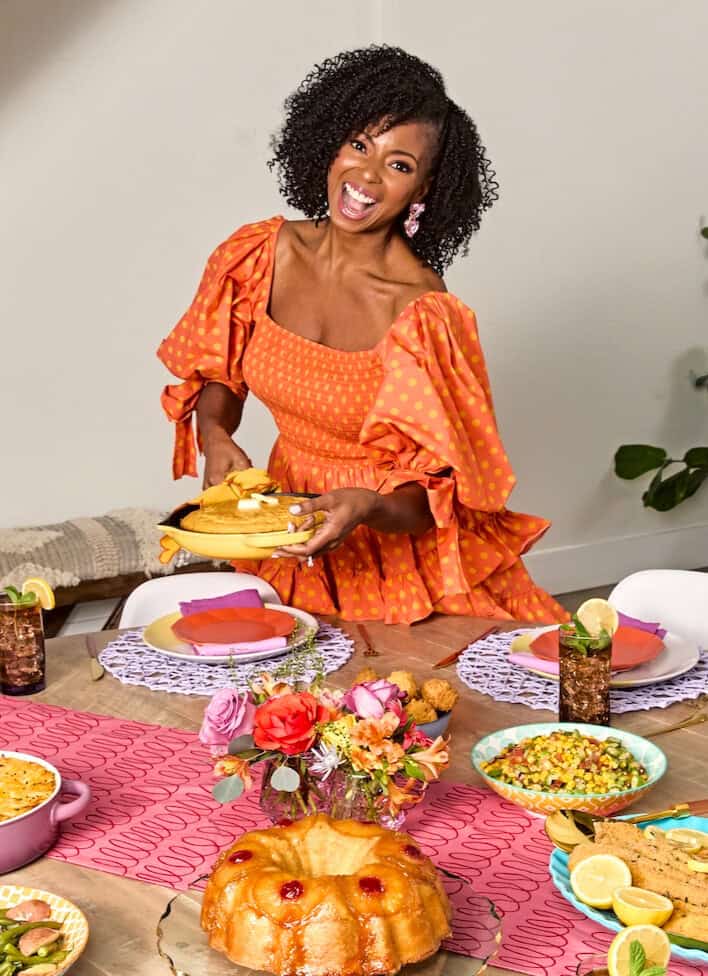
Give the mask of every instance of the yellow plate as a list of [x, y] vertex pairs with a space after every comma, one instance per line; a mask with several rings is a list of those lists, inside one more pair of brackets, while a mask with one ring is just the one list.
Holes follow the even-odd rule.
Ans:
[[[144, 642], [154, 650], [173, 658], [212, 664], [226, 664], [229, 660], [229, 655], [197, 655], [191, 644], [181, 641], [171, 628], [183, 615], [178, 611], [160, 617], [145, 627], [142, 637]], [[265, 608], [287, 613], [295, 617], [299, 624], [298, 629], [291, 634], [285, 647], [277, 650], [259, 650], [239, 653], [232, 658], [240, 664], [279, 657], [290, 652], [310, 639], [311, 635], [316, 634], [319, 626], [316, 618], [301, 609], [265, 602]]]
[[84, 914], [76, 905], [60, 896], [40, 889], [10, 885], [0, 885], [0, 908], [8, 909], [26, 900], [37, 899], [47, 902], [52, 910], [52, 920], [61, 922], [64, 935], [64, 945], [69, 954], [57, 970], [57, 976], [66, 972], [76, 961], [84, 950], [88, 940], [89, 932], [88, 922]]
[[182, 548], [195, 554], [216, 559], [263, 559], [269, 557], [277, 547], [302, 543], [310, 539], [314, 533], [314, 529], [291, 533], [283, 531], [264, 533], [240, 534], [201, 533], [174, 527], [160, 523], [159, 528]]

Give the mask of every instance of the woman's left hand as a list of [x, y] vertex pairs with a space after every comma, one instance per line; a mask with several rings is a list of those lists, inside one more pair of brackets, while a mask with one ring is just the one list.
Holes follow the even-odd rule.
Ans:
[[314, 512], [323, 512], [325, 519], [317, 528], [311, 539], [304, 543], [280, 547], [274, 551], [273, 556], [294, 556], [301, 560], [305, 560], [309, 558], [334, 549], [359, 525], [367, 521], [378, 507], [381, 497], [376, 491], [360, 488], [341, 488], [324, 494], [312, 499], [304, 499], [295, 506], [291, 507], [293, 514], [305, 514], [309, 516], [304, 522], [297, 526], [297, 532], [312, 528], [315, 524]]

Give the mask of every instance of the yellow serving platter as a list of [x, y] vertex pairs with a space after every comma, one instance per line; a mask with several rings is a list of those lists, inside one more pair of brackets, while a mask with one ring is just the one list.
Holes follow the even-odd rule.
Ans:
[[158, 526], [164, 534], [175, 542], [177, 546], [195, 554], [221, 560], [244, 559], [260, 560], [268, 557], [279, 547], [302, 543], [308, 541], [314, 533], [314, 529], [297, 532], [280, 531], [261, 533], [211, 533], [191, 531], [180, 527], [181, 519], [199, 506], [189, 504], [181, 506], [173, 512]]

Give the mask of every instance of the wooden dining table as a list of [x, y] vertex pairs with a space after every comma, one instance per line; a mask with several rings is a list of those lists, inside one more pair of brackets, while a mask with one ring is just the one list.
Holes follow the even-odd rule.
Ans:
[[[76, 866], [45, 857], [2, 878], [2, 883], [39, 887], [60, 894], [79, 905], [90, 920], [91, 936], [86, 951], [71, 970], [72, 976], [169, 976], [169, 968], [156, 952], [156, 925], [174, 890]], [[96, 669], [90, 666], [89, 650], [98, 651], [117, 634], [109, 631], [60, 637], [47, 641], [47, 687], [29, 700], [188, 730], [198, 730], [206, 702], [203, 697], [152, 691], [147, 688], [122, 684], [108, 674], [95, 681]], [[370, 666], [383, 675], [400, 668], [411, 670], [417, 676], [427, 676], [433, 663], [469, 643], [490, 626], [489, 619], [437, 616], [413, 626], [366, 623], [367, 631], [378, 656], [369, 657], [356, 625], [326, 617], [355, 638], [355, 652], [347, 664], [329, 677], [331, 683], [345, 688], [362, 668]], [[451, 719], [451, 763], [443, 777], [477, 786], [480, 782], [469, 761], [470, 750], [478, 739], [491, 731], [524, 723], [554, 719], [553, 713], [497, 702], [468, 688], [458, 679], [454, 664], [432, 673], [449, 679], [461, 694]], [[635, 809], [658, 810], [678, 802], [708, 798], [708, 723], [670, 732], [658, 739], [670, 762], [666, 776]], [[668, 708], [619, 715], [612, 722], [618, 727], [647, 736], [693, 715], [698, 703], [686, 702]], [[489, 973], [517, 973], [517, 970], [489, 968]], [[516, 624], [506, 623], [502, 626], [512, 629]]]

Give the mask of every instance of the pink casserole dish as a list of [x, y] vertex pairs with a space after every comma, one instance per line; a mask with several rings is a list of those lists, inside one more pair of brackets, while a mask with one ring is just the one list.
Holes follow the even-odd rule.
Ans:
[[[55, 789], [47, 799], [24, 814], [0, 822], [0, 874], [14, 870], [40, 857], [53, 846], [57, 839], [61, 823], [83, 811], [89, 803], [91, 794], [88, 786], [80, 781], [63, 779], [57, 769], [44, 759], [33, 755], [4, 750], [0, 750], [0, 755], [39, 764], [54, 775]], [[71, 794], [76, 798], [64, 803], [59, 794]]]

